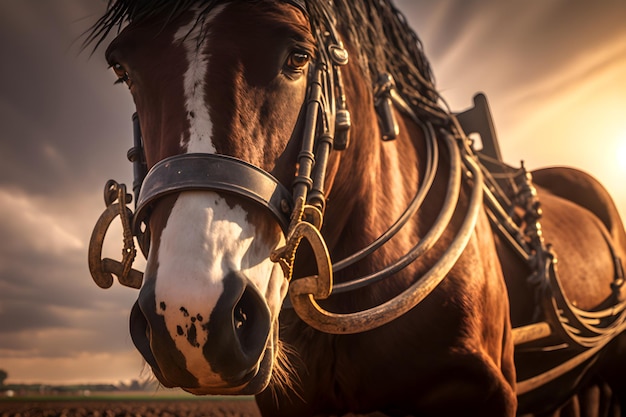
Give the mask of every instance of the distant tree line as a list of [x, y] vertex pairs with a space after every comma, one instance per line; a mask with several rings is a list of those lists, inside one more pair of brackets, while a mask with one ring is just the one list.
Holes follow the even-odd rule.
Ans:
[[28, 393], [61, 393], [84, 392], [88, 391], [95, 392], [135, 391], [153, 391], [157, 389], [159, 383], [153, 378], [147, 379], [142, 381], [138, 380], [133, 380], [128, 383], [122, 382], [115, 384], [82, 384], [60, 385], [54, 385], [37, 383], [33, 384], [5, 384], [8, 377], [8, 372], [0, 368], [0, 392], [9, 390]]

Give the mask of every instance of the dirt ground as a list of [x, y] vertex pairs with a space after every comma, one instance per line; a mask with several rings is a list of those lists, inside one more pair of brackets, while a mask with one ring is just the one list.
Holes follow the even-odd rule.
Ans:
[[36, 401], [32, 402], [12, 401], [0, 401], [0, 417], [261, 417], [254, 400], [217, 401], [213, 400], [149, 400], [144, 401], [138, 400], [86, 400], [82, 401]]

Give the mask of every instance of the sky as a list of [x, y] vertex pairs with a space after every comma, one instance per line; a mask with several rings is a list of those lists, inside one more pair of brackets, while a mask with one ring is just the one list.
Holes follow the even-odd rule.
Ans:
[[[126, 381], [147, 376], [142, 359], [133, 346], [128, 331], [128, 315], [138, 292], [117, 284], [105, 291], [94, 285], [87, 268], [87, 245], [92, 228], [104, 207], [102, 190], [109, 177], [131, 185], [132, 169], [125, 156], [132, 140], [131, 115], [134, 107], [126, 88], [112, 85], [115, 77], [106, 67], [101, 48], [92, 56], [80, 50], [80, 35], [104, 12], [106, 1], [82, 0], [0, 0], [0, 367], [9, 373], [8, 383], [88, 383]], [[471, 105], [474, 93], [483, 91], [489, 100], [504, 159], [516, 167], [522, 159], [529, 168], [553, 165], [566, 165], [581, 168], [599, 178], [614, 196], [622, 213], [626, 212], [626, 0], [585, 1], [581, 0], [396, 0], [422, 41], [440, 90], [452, 109], [460, 112]], [[121, 241], [107, 241], [106, 255], [120, 259]]]

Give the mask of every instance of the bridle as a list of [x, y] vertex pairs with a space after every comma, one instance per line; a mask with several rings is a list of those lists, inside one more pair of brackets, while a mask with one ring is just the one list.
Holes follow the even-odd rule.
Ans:
[[[265, 207], [274, 217], [286, 235], [286, 244], [271, 253], [271, 260], [280, 264], [290, 284], [289, 291], [291, 306], [303, 320], [316, 329], [330, 333], [356, 333], [376, 328], [397, 318], [413, 308], [435, 289], [453, 267], [467, 245], [474, 230], [482, 202], [483, 181], [482, 174], [468, 141], [454, 116], [450, 131], [440, 131], [450, 157], [450, 175], [443, 209], [426, 235], [404, 255], [380, 271], [333, 286], [333, 274], [371, 255], [400, 231], [419, 209], [432, 185], [438, 166], [439, 153], [437, 137], [432, 124], [422, 122], [397, 90], [390, 74], [382, 74], [374, 95], [383, 140], [392, 140], [399, 134], [393, 107], [399, 109], [422, 129], [426, 144], [425, 174], [416, 193], [404, 212], [388, 230], [366, 247], [333, 265], [321, 231], [326, 201], [324, 186], [328, 159], [332, 150], [342, 150], [349, 146], [350, 117], [345, 98], [341, 69], [349, 60], [337, 31], [334, 16], [324, 13], [323, 26], [314, 29], [319, 52], [317, 60], [310, 64], [307, 92], [303, 107], [303, 124], [300, 151], [297, 158], [297, 171], [291, 191], [268, 173], [244, 161], [226, 155], [190, 153], [164, 158], [147, 172], [138, 117], [133, 116], [134, 145], [127, 156], [133, 163], [136, 210], [134, 214], [126, 205], [132, 200], [124, 185], [109, 180], [105, 188], [105, 201], [107, 208], [98, 221], [92, 234], [89, 251], [89, 267], [95, 282], [103, 288], [111, 287], [114, 273], [121, 284], [135, 288], [141, 288], [142, 273], [131, 268], [136, 252], [132, 241], [135, 236], [144, 255], [149, 251], [148, 229], [145, 224], [153, 204], [165, 196], [189, 190], [211, 190], [237, 195]], [[316, 302], [336, 293], [347, 292], [388, 278], [412, 263], [434, 246], [449, 225], [458, 204], [462, 180], [465, 175], [471, 187], [469, 203], [461, 225], [448, 248], [431, 269], [399, 295], [380, 305], [367, 310], [346, 314], [337, 314], [325, 310]], [[121, 262], [102, 257], [102, 245], [110, 223], [118, 216], [123, 220], [124, 248]], [[292, 280], [296, 252], [303, 239], [310, 244], [317, 266], [317, 274]], [[303, 0], [283, 0], [301, 9], [306, 15], [307, 9]]]

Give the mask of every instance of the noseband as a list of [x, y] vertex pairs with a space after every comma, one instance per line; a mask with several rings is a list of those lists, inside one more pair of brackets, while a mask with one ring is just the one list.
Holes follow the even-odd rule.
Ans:
[[[433, 126], [422, 122], [398, 92], [390, 74], [382, 74], [374, 95], [383, 140], [392, 140], [398, 135], [398, 126], [393, 111], [394, 106], [411, 118], [423, 131], [427, 147], [424, 178], [414, 197], [405, 211], [389, 230], [365, 248], [333, 265], [325, 242], [321, 234], [326, 199], [324, 187], [328, 158], [332, 149], [342, 150], [349, 146], [350, 115], [347, 109], [340, 67], [348, 63], [348, 55], [335, 28], [335, 17], [324, 14], [323, 27], [314, 29], [319, 52], [317, 60], [310, 64], [306, 97], [302, 112], [304, 116], [300, 152], [297, 158], [298, 169], [290, 191], [269, 173], [242, 160], [219, 154], [182, 154], [163, 159], [152, 167], [147, 173], [138, 118], [134, 116], [134, 146], [127, 155], [133, 163], [136, 210], [134, 214], [125, 206], [131, 199], [123, 186], [110, 180], [104, 192], [107, 208], [96, 225], [90, 242], [89, 257], [90, 272], [98, 285], [104, 288], [111, 287], [114, 273], [121, 284], [136, 288], [141, 287], [142, 273], [131, 268], [135, 253], [133, 235], [137, 238], [142, 252], [147, 256], [149, 245], [148, 229], [145, 225], [155, 202], [168, 195], [191, 190], [216, 191], [236, 195], [256, 203], [269, 210], [286, 235], [286, 245], [271, 252], [271, 260], [280, 264], [290, 284], [289, 291], [292, 306], [303, 320], [319, 330], [331, 333], [355, 333], [375, 328], [391, 321], [413, 308], [439, 284], [454, 265], [465, 248], [474, 229], [482, 200], [482, 173], [459, 125], [453, 125], [454, 135], [444, 132], [443, 136], [451, 161], [448, 189], [443, 209], [429, 232], [406, 254], [380, 271], [333, 286], [333, 271], [339, 271], [370, 255], [397, 234], [419, 209], [432, 184], [437, 170], [438, 148]], [[471, 181], [472, 190], [466, 216], [451, 245], [434, 267], [400, 295], [377, 307], [352, 314], [336, 314], [324, 310], [317, 302], [335, 293], [350, 291], [390, 277], [410, 264], [435, 245], [449, 224], [458, 202], [463, 171]], [[110, 223], [118, 214], [122, 219], [124, 234], [124, 248], [121, 262], [101, 257], [102, 243]], [[291, 280], [296, 252], [303, 238], [308, 242], [313, 251], [317, 267], [317, 275]], [[305, 2], [285, 0], [307, 14]]]

